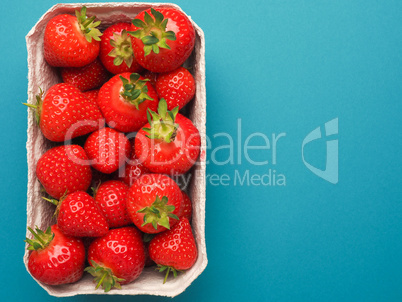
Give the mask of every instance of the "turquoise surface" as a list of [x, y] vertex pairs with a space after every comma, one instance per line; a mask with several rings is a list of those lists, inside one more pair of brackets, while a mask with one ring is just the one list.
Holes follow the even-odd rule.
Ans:
[[[206, 239], [209, 263], [205, 271], [176, 301], [402, 301], [402, 181], [402, 131], [402, 1], [349, 0], [327, 1], [260, 1], [256, 0], [242, 1], [175, 1], [204, 30], [206, 38], [207, 134], [210, 140], [207, 171]], [[0, 252], [2, 294], [6, 301], [55, 301], [27, 273], [22, 261], [26, 226], [26, 191], [27, 171], [25, 143], [26, 139], [27, 111], [21, 104], [27, 97], [27, 55], [24, 37], [40, 17], [55, 1], [24, 1], [3, 3], [0, 30], [3, 44], [0, 48], [2, 100], [1, 123], [2, 211]], [[168, 301], [172, 299], [152, 296], [126, 297], [114, 296], [117, 301]], [[63, 301], [108, 301], [110, 296], [78, 296]]]

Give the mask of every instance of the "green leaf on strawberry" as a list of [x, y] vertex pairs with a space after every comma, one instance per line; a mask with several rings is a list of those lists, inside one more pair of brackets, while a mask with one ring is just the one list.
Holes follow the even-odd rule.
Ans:
[[90, 18], [87, 17], [86, 12], [86, 8], [84, 5], [79, 12], [77, 9], [75, 12], [78, 22], [80, 28], [82, 32], [85, 36], [86, 40], [90, 43], [92, 42], [92, 39], [99, 41], [101, 40], [100, 37], [103, 34], [96, 27], [100, 25], [101, 22], [99, 21], [94, 22], [96, 17], [94, 15]]
[[133, 25], [139, 28], [138, 30], [129, 32], [130, 34], [139, 39], [143, 42], [144, 46], [144, 50], [145, 56], [149, 55], [152, 51], [156, 54], [160, 53], [159, 52], [159, 48], [171, 49], [169, 45], [166, 42], [166, 40], [176, 41], [176, 34], [172, 31], [166, 31], [166, 27], [169, 19], [165, 19], [162, 13], [151, 8], [151, 12], [152, 16], [147, 12], [145, 12], [144, 17], [144, 21], [139, 19], [135, 19], [132, 21]]
[[122, 30], [121, 34], [113, 33], [113, 39], [110, 39], [110, 45], [114, 48], [107, 55], [114, 58], [113, 62], [115, 66], [120, 66], [124, 61], [128, 67], [131, 67], [133, 60], [133, 52], [132, 47], [131, 40], [126, 30]]
[[93, 266], [86, 267], [84, 271], [85, 271], [91, 274], [94, 278], [94, 282], [97, 283], [96, 287], [94, 288], [98, 289], [101, 285], [104, 290], [104, 292], [107, 292], [114, 288], [122, 289], [121, 288], [120, 282], [122, 282], [126, 280], [115, 276], [110, 268], [106, 267], [104, 267], [95, 262], [96, 261], [91, 260], [91, 265]]
[[25, 242], [29, 244], [28, 248], [26, 249], [31, 250], [37, 250], [42, 249], [49, 245], [50, 243], [53, 239], [55, 235], [51, 230], [51, 227], [48, 227], [46, 231], [44, 232], [37, 227], [36, 228], [36, 233], [32, 228], [28, 227], [28, 230], [33, 234], [34, 238], [35, 239], [32, 239], [26, 238]]
[[174, 210], [175, 210], [175, 206], [166, 204], [168, 203], [168, 198], [164, 195], [161, 200], [158, 195], [152, 205], [141, 209], [136, 212], [145, 214], [143, 218], [144, 223], [141, 225], [144, 226], [150, 223], [154, 227], [155, 231], [159, 225], [164, 227], [170, 230], [169, 217], [175, 219], [179, 219], [177, 215], [173, 214]]
[[138, 106], [142, 103], [147, 100], [154, 100], [147, 94], [148, 90], [147, 83], [150, 80], [146, 79], [140, 79], [140, 75], [136, 73], [132, 73], [129, 80], [121, 76], [120, 78], [123, 84], [123, 90], [120, 94], [124, 99], [135, 106], [137, 110], [140, 110]]
[[147, 133], [146, 137], [153, 139], [159, 139], [163, 140], [168, 143], [172, 142], [175, 139], [178, 127], [178, 123], [175, 123], [176, 116], [178, 113], [179, 107], [175, 107], [170, 111], [167, 110], [167, 105], [166, 101], [162, 98], [159, 102], [158, 107], [158, 113], [148, 109], [147, 113], [147, 117], [151, 128], [142, 128]]

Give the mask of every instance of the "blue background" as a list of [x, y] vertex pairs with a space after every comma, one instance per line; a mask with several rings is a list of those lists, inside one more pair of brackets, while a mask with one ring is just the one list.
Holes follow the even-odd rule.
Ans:
[[[178, 301], [350, 301], [402, 301], [401, 174], [402, 126], [402, 1], [347, 0], [329, 1], [252, 0], [244, 1], [181, 0], [176, 2], [204, 31], [206, 36], [207, 88], [207, 132], [213, 148], [228, 144], [228, 139], [215, 134], [229, 132], [237, 146], [238, 119], [241, 118], [242, 143], [251, 133], [260, 132], [268, 135], [286, 133], [278, 142], [276, 165], [271, 162], [272, 150], [251, 150], [249, 154], [254, 161], [270, 160], [266, 165], [254, 166], [235, 148], [233, 164], [210, 163], [207, 168], [208, 175], [230, 175], [232, 184], [227, 186], [209, 182], [207, 189], [206, 238], [209, 263], [202, 275], [182, 294], [174, 299]], [[22, 261], [26, 226], [26, 190], [27, 170], [25, 149], [27, 117], [26, 109], [21, 104], [27, 98], [27, 59], [25, 36], [42, 14], [56, 2], [39, 0], [3, 3], [0, 31], [3, 42], [0, 48], [2, 97], [1, 124], [2, 210], [0, 252], [2, 295], [6, 301], [55, 301], [27, 273]], [[333, 118], [339, 118], [339, 184], [333, 185], [316, 176], [305, 167], [301, 158], [301, 143], [309, 132]], [[233, 177], [236, 173], [265, 174], [271, 169], [286, 177], [286, 186], [233, 186]], [[325, 168], [325, 139], [306, 147], [306, 160], [318, 167]], [[114, 296], [117, 301], [171, 301], [167, 298], [149, 296], [129, 297]], [[107, 301], [109, 296], [78, 296], [64, 301]], [[215, 160], [223, 162], [228, 158], [228, 149], [214, 152]], [[249, 142], [255, 146], [264, 143], [258, 137]], [[211, 161], [212, 149], [207, 156]]]

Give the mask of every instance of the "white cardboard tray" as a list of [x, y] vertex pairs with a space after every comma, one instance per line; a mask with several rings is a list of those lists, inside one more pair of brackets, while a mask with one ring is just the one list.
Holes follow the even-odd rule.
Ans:
[[[192, 225], [198, 249], [198, 258], [194, 266], [174, 279], [172, 277], [163, 285], [163, 274], [156, 272], [153, 267], [145, 268], [141, 276], [133, 282], [123, 286], [121, 290], [114, 289], [107, 293], [101, 289], [95, 290], [95, 286], [90, 275], [85, 272], [83, 279], [76, 283], [58, 286], [51, 286], [38, 282], [51, 296], [62, 297], [84, 294], [133, 295], [147, 294], [173, 297], [181, 293], [200, 275], [207, 265], [207, 261], [205, 237], [205, 192], [206, 188], [205, 175], [206, 129], [205, 50], [204, 32], [193, 22], [196, 33], [195, 49], [186, 64], [191, 65], [196, 82], [196, 93], [195, 98], [189, 105], [190, 118], [199, 130], [201, 137], [201, 159], [191, 171], [192, 177], [188, 190], [193, 202], [193, 214]], [[46, 24], [54, 16], [65, 13], [72, 14], [78, 9], [85, 5], [89, 15], [96, 15], [98, 20], [102, 20], [101, 29], [120, 21], [130, 22], [141, 11], [150, 7], [157, 7], [166, 6], [181, 9], [177, 5], [169, 3], [124, 3], [114, 2], [112, 3], [80, 3], [58, 4], [49, 9], [39, 20], [26, 36], [26, 40], [28, 55], [28, 103], [34, 103], [40, 86], [44, 92], [53, 85], [61, 81], [57, 71], [45, 62], [43, 54], [43, 37]], [[35, 121], [34, 113], [28, 109], [27, 149], [28, 171], [27, 206], [27, 226], [33, 227], [38, 225], [42, 230], [55, 223], [53, 216], [54, 206], [42, 200], [41, 186], [35, 175], [35, 169], [37, 161], [46, 150], [54, 145], [45, 139]], [[23, 260], [27, 268], [29, 252], [25, 251]], [[27, 230], [27, 238], [31, 234]]]

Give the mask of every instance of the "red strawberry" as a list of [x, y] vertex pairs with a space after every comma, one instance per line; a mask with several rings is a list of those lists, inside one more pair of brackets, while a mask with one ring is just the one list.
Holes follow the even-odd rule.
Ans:
[[126, 203], [127, 195], [129, 188], [126, 184], [120, 181], [116, 180], [110, 180], [101, 184], [97, 189], [95, 195], [95, 200], [99, 207], [102, 211], [109, 225], [109, 227], [113, 228], [120, 227], [128, 225], [132, 223], [127, 211], [126, 207]]
[[36, 171], [37, 178], [41, 183], [48, 194], [53, 197], [58, 199], [66, 194], [81, 190], [86, 191], [90, 186], [92, 175], [87, 156], [83, 148], [77, 145], [64, 145], [52, 148], [45, 152], [37, 162]]
[[178, 216], [180, 212], [183, 197], [180, 189], [174, 180], [165, 175], [159, 174], [144, 174], [130, 187], [127, 198], [127, 208], [130, 218], [139, 229], [146, 233], [158, 233], [170, 228], [178, 221]]
[[84, 91], [82, 94], [89, 100], [93, 102], [94, 104], [98, 105], [98, 97], [99, 89], [94, 89], [92, 90]]
[[83, 135], [87, 134], [99, 128], [102, 124], [103, 118], [98, 106], [84, 96], [82, 92], [72, 85], [63, 83], [59, 83], [52, 86], [45, 94], [41, 91], [39, 95], [36, 97], [37, 101], [36, 105], [28, 104], [24, 104], [35, 109], [38, 123], [44, 136], [51, 141], [60, 142], [74, 138]]
[[158, 266], [160, 272], [166, 271], [164, 282], [165, 283], [171, 270], [176, 278], [177, 271], [186, 270], [193, 266], [197, 258], [198, 253], [195, 241], [188, 218], [182, 217], [178, 223], [173, 226], [170, 230], [156, 235], [151, 241], [149, 247], [149, 254], [151, 258]]
[[95, 90], [91, 90], [83, 92], [83, 95], [92, 102], [97, 105], [97, 98], [99, 91], [99, 89], [93, 89]]
[[103, 33], [101, 40], [100, 51], [99, 55], [100, 59], [107, 70], [114, 74], [118, 74], [126, 72], [138, 72], [142, 70], [142, 66], [138, 64], [134, 56], [131, 43], [131, 38], [127, 31], [129, 31], [131, 27], [131, 23], [119, 22], [108, 27]]
[[138, 278], [144, 268], [145, 256], [144, 246], [140, 232], [135, 227], [122, 227], [124, 228], [113, 229], [108, 232], [105, 236], [95, 239], [91, 244], [88, 251], [88, 260], [91, 266], [84, 269], [96, 278], [94, 280], [97, 284], [96, 289], [101, 285], [106, 293], [113, 287], [120, 288], [120, 284], [126, 284], [131, 282]]
[[147, 168], [154, 173], [160, 173], [173, 175], [177, 175], [185, 173], [193, 166], [199, 155], [201, 139], [197, 129], [189, 119], [178, 113], [178, 106], [171, 111], [168, 111], [166, 101], [161, 99], [158, 109], [158, 114], [151, 110], [152, 120], [141, 129], [137, 134], [135, 138], [135, 155], [143, 164]]
[[33, 251], [29, 256], [28, 265], [28, 269], [32, 276], [41, 282], [51, 285], [58, 285], [72, 283], [80, 280], [84, 272], [85, 256], [85, 250], [83, 242], [79, 239], [64, 235], [59, 229], [57, 225], [53, 225], [44, 232], [36, 227], [36, 232], [28, 227], [29, 231], [34, 235], [34, 239], [26, 238], [25, 241], [29, 244], [28, 249]]
[[138, 74], [134, 73], [123, 73], [113, 77], [101, 87], [98, 96], [98, 104], [108, 124], [117, 130], [123, 132], [134, 132], [141, 128], [147, 121], [147, 109], [149, 108], [153, 110], [157, 108], [158, 100], [156, 92], [152, 86]]
[[70, 84], [78, 88], [82, 92], [93, 89], [98, 88], [108, 80], [110, 76], [109, 73], [102, 64], [99, 59], [95, 59], [94, 61], [83, 67], [66, 67], [61, 69], [61, 74], [63, 82]]
[[76, 16], [65, 14], [57, 15], [50, 20], [47, 24], [44, 35], [44, 55], [45, 59], [50, 65], [58, 67], [82, 67], [90, 63], [95, 60], [99, 53], [101, 32], [96, 28], [100, 23], [100, 21], [94, 22], [95, 17], [87, 18], [85, 5], [80, 12], [76, 11]]
[[183, 191], [182, 190], [183, 199], [182, 208], [181, 212], [180, 217], [185, 217], [189, 220], [187, 221], [191, 221], [192, 215], [192, 204], [191, 200], [187, 194]]
[[134, 54], [138, 62], [146, 69], [155, 72], [166, 72], [174, 70], [183, 64], [190, 55], [194, 47], [195, 41], [195, 31], [190, 19], [182, 12], [173, 8], [162, 8], [154, 9], [152, 8], [145, 11], [140, 12], [133, 20], [132, 32], [129, 33], [133, 36], [132, 42]]
[[149, 172], [149, 170], [143, 166], [143, 165], [139, 160], [134, 157], [128, 161], [124, 169], [124, 171], [119, 171], [119, 173], [118, 178], [129, 186], [132, 186], [135, 181], [142, 175]]
[[190, 72], [186, 68], [180, 67], [173, 71], [166, 73], [160, 74], [157, 79], [155, 87], [158, 94], [159, 98], [164, 98], [167, 103], [168, 110], [172, 110], [174, 107], [179, 106], [179, 110], [182, 108], [194, 97], [196, 88], [194, 79]]
[[92, 162], [91, 163], [92, 167], [103, 173], [109, 174], [115, 171], [125, 163], [126, 159], [130, 156], [131, 150], [131, 144], [124, 134], [113, 129], [109, 128], [103, 128], [92, 133], [87, 139], [84, 146], [85, 151]]
[[109, 228], [107, 221], [94, 199], [87, 193], [83, 191], [78, 191], [61, 198], [60, 201], [44, 198], [57, 206], [56, 214], [57, 216], [57, 224], [61, 231], [67, 236], [80, 237], [99, 237], [104, 235], [108, 232]]

